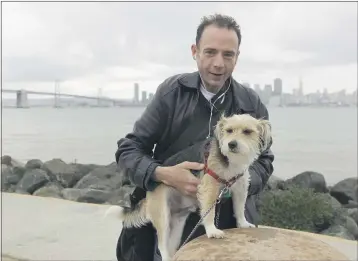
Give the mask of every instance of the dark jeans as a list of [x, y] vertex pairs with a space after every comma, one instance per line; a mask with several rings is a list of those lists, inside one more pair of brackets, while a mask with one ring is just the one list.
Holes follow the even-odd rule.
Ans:
[[[117, 245], [116, 253], [118, 261], [157, 261], [161, 260], [156, 241], [156, 232], [152, 225], [150, 224], [140, 228], [131, 228], [123, 229], [118, 240]], [[225, 200], [220, 204], [219, 228], [221, 229], [236, 228], [236, 220], [233, 215], [232, 198]], [[196, 213], [192, 213], [188, 218], [184, 230], [180, 245], [184, 242], [200, 219], [199, 215]], [[203, 226], [199, 226], [190, 239], [191, 240], [206, 233]], [[249, 223], [253, 221], [248, 219]]]

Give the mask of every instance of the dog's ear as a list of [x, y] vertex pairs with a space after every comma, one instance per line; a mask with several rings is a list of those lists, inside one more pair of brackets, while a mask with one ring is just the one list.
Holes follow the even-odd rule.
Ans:
[[272, 140], [271, 127], [271, 125], [269, 121], [264, 119], [260, 119], [259, 121], [259, 125], [258, 126], [261, 143], [261, 150], [263, 151], [267, 149], [270, 144]]
[[214, 133], [217, 139], [220, 140], [222, 135], [223, 129], [226, 122], [226, 117], [222, 114], [216, 125]]

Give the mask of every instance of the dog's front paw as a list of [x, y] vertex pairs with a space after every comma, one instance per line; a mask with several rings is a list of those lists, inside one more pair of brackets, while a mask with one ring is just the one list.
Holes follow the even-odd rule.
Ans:
[[168, 253], [163, 253], [162, 255], [161, 253], [162, 259], [162, 261], [171, 261], [172, 259]]
[[237, 227], [240, 228], [250, 228], [257, 227], [253, 224], [252, 224], [245, 220], [244, 222], [238, 222]]
[[224, 238], [224, 231], [221, 230], [216, 228], [217, 227], [213, 226], [208, 229], [206, 229], [206, 233], [208, 237], [209, 238]]

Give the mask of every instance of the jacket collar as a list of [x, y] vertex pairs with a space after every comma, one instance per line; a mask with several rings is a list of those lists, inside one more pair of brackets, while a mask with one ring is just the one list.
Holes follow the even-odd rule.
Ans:
[[[235, 101], [237, 114], [238, 113], [250, 113], [254, 112], [254, 108], [249, 96], [249, 92], [244, 88], [248, 88], [243, 86], [236, 81], [234, 79], [231, 75], [231, 86], [232, 88]], [[197, 89], [199, 88], [201, 79], [198, 71], [197, 71], [190, 73], [186, 73], [180, 76], [178, 80], [181, 85], [188, 88], [193, 89]]]
[[196, 70], [195, 72], [189, 73], [184, 74], [178, 79], [179, 83], [185, 87], [197, 89], [200, 85], [200, 81], [201, 81], [198, 70], [197, 72]]

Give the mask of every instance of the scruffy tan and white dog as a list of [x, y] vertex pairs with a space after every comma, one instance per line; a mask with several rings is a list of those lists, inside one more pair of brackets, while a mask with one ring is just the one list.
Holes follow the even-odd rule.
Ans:
[[[222, 185], [229, 184], [233, 202], [233, 208], [237, 223], [237, 227], [244, 228], [255, 226], [247, 221], [244, 214], [245, 205], [249, 184], [249, 177], [248, 168], [271, 141], [271, 127], [269, 121], [255, 118], [247, 114], [226, 117], [222, 116], [215, 129], [215, 136], [211, 141], [208, 153], [204, 159], [206, 164], [204, 169], [199, 175], [201, 182], [198, 188], [197, 198], [183, 195], [172, 187], [161, 184], [153, 191], [148, 191], [145, 199], [139, 202], [137, 208], [129, 210], [118, 207], [111, 207], [106, 214], [115, 214], [123, 221], [123, 227], [139, 227], [151, 221], [157, 231], [158, 245], [163, 261], [169, 260], [176, 252], [180, 242], [186, 219], [190, 213], [196, 211], [198, 207], [202, 216], [210, 209], [217, 199]], [[201, 221], [209, 238], [224, 238], [224, 232], [216, 227], [214, 222], [215, 207]]]

